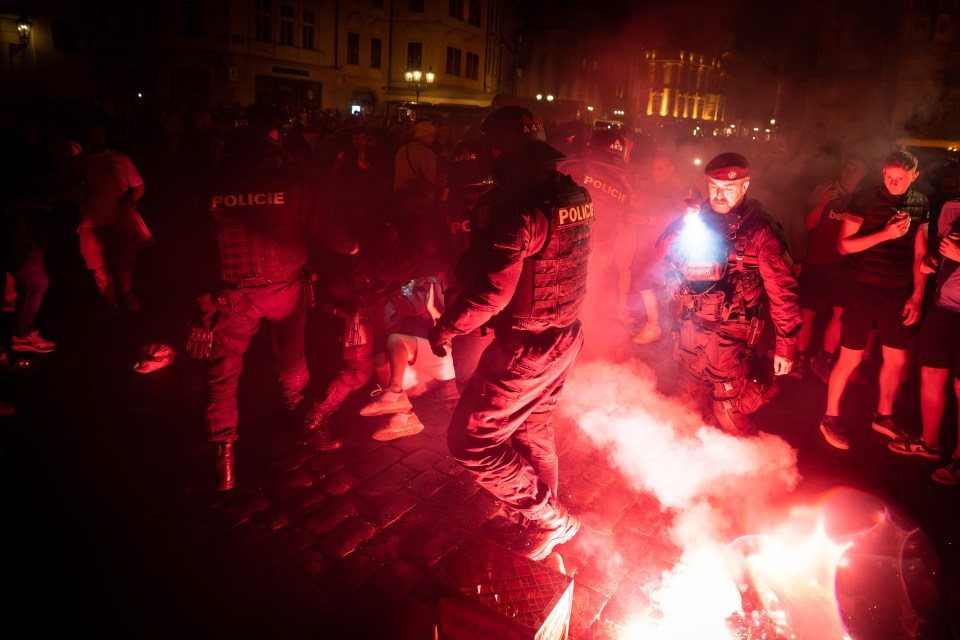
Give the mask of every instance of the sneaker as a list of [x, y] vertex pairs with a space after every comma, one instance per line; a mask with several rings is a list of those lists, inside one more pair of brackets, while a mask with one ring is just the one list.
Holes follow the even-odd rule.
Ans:
[[388, 441], [404, 437], [415, 435], [423, 431], [424, 426], [415, 413], [411, 412], [398, 413], [391, 416], [387, 425], [375, 431], [372, 436], [375, 440], [382, 441]]
[[567, 542], [577, 534], [581, 525], [579, 519], [570, 513], [562, 506], [558, 506], [552, 516], [546, 520], [532, 521], [521, 554], [536, 562], [548, 557], [553, 551], [554, 547]]
[[875, 413], [873, 418], [872, 425], [873, 430], [896, 440], [907, 440], [913, 437], [911, 433], [892, 415], [882, 415]]
[[939, 459], [941, 454], [940, 447], [934, 447], [926, 443], [922, 436], [899, 440], [888, 443], [888, 448], [895, 453], [906, 455], [919, 455], [928, 458], [935, 459]]
[[12, 336], [11, 350], [22, 352], [47, 353], [52, 353], [56, 348], [56, 344], [41, 337], [37, 331], [34, 331], [25, 336]]
[[365, 416], [375, 416], [392, 413], [398, 413], [407, 412], [412, 409], [412, 405], [404, 391], [396, 392], [385, 390], [379, 387], [371, 393], [373, 400], [369, 403], [360, 409], [360, 415]]
[[832, 446], [838, 449], [845, 450], [849, 450], [849, 445], [845, 429], [839, 423], [839, 417], [827, 415], [823, 418], [820, 424], [820, 430], [827, 442]]
[[960, 485], [960, 457], [954, 455], [945, 465], [935, 470], [931, 477], [936, 482], [947, 485]]
[[833, 358], [829, 355], [819, 355], [810, 359], [807, 368], [826, 384], [828, 383], [833, 364]]
[[304, 426], [309, 432], [308, 441], [320, 451], [327, 451], [341, 448], [343, 444], [341, 440], [334, 437], [330, 429], [333, 419], [332, 414], [325, 414], [318, 412], [311, 412], [306, 419]]
[[633, 342], [640, 345], [648, 344], [659, 340], [662, 334], [662, 329], [658, 326], [645, 325], [641, 330], [633, 334], [632, 337]]

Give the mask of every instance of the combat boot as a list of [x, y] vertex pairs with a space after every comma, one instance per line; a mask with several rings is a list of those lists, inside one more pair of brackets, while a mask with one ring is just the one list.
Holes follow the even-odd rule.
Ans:
[[233, 443], [218, 443], [216, 446], [216, 467], [218, 480], [217, 491], [225, 491], [233, 489], [235, 482], [235, 461], [233, 447]]
[[521, 554], [536, 562], [548, 557], [556, 546], [566, 543], [577, 534], [581, 525], [579, 519], [567, 511], [563, 506], [559, 504], [541, 518], [530, 520], [530, 525]]
[[304, 425], [305, 429], [308, 431], [308, 441], [321, 451], [325, 451], [338, 449], [342, 447], [342, 441], [334, 437], [331, 431], [330, 427], [333, 421], [333, 415], [313, 410], [308, 416]]

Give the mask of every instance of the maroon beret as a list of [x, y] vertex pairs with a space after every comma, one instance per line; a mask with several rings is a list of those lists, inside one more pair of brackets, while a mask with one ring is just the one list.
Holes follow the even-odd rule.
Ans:
[[714, 158], [705, 166], [704, 171], [705, 175], [709, 178], [720, 180], [737, 180], [748, 177], [750, 173], [750, 167], [748, 161], [743, 155], [731, 152], [727, 152], [719, 155]]

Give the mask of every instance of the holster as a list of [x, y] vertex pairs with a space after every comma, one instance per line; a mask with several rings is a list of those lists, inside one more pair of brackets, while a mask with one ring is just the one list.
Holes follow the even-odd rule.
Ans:
[[343, 342], [345, 347], [354, 347], [363, 345], [368, 343], [370, 339], [369, 330], [368, 332], [369, 323], [365, 322], [360, 313], [355, 313], [346, 317]]
[[241, 291], [237, 289], [223, 289], [219, 291], [202, 295], [197, 298], [197, 311], [192, 323], [209, 331], [215, 331], [226, 322], [239, 302], [241, 295]]

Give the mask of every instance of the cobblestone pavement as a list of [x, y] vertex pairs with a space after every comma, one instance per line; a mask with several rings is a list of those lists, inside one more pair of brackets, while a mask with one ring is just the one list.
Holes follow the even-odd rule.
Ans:
[[[341, 450], [320, 452], [311, 447], [282, 403], [270, 366], [268, 342], [262, 332], [253, 342], [241, 386], [238, 488], [225, 494], [211, 491], [212, 458], [202, 428], [203, 369], [182, 355], [169, 368], [144, 377], [131, 370], [140, 346], [149, 340], [180, 346], [185, 311], [172, 306], [161, 286], [153, 287], [139, 319], [119, 318], [95, 323], [61, 314], [52, 334], [62, 345], [54, 355], [31, 357], [31, 366], [0, 388], [17, 406], [17, 414], [0, 422], [6, 548], [7, 624], [31, 635], [87, 632], [103, 637], [201, 637], [434, 638], [437, 570], [480, 536], [510, 547], [521, 530], [448, 456], [444, 436], [450, 408], [426, 395], [414, 401], [426, 429], [418, 435], [382, 444], [369, 437], [381, 418], [354, 417], [363, 395], [353, 397], [334, 428], [347, 442]], [[944, 595], [931, 610], [913, 589], [914, 604], [929, 622], [915, 637], [956, 638], [960, 568], [960, 489], [930, 482], [934, 461], [890, 454], [884, 437], [869, 431], [869, 409], [875, 398], [873, 385], [853, 386], [847, 401], [851, 414], [863, 417], [853, 425], [852, 450], [842, 455], [825, 446], [816, 428], [826, 389], [815, 379], [789, 379], [778, 397], [756, 415], [762, 429], [783, 438], [795, 450], [802, 479], [790, 500], [812, 499], [832, 487], [851, 486], [873, 495], [922, 530], [882, 557], [899, 584]], [[585, 522], [580, 535], [559, 549], [575, 588], [569, 636], [576, 640], [625, 637], [628, 622], [653, 607], [652, 585], [682, 557], [674, 526], [678, 510], [665, 508], [565, 414], [557, 420], [563, 499]], [[643, 348], [624, 341], [591, 356], [648, 362], [662, 387], [674, 371], [666, 342]], [[858, 638], [898, 638], [879, 613], [860, 619]], [[879, 594], [871, 608], [882, 612], [892, 603]], [[938, 561], [942, 566], [931, 585], [922, 580]], [[700, 614], [692, 602], [689, 617]]]

